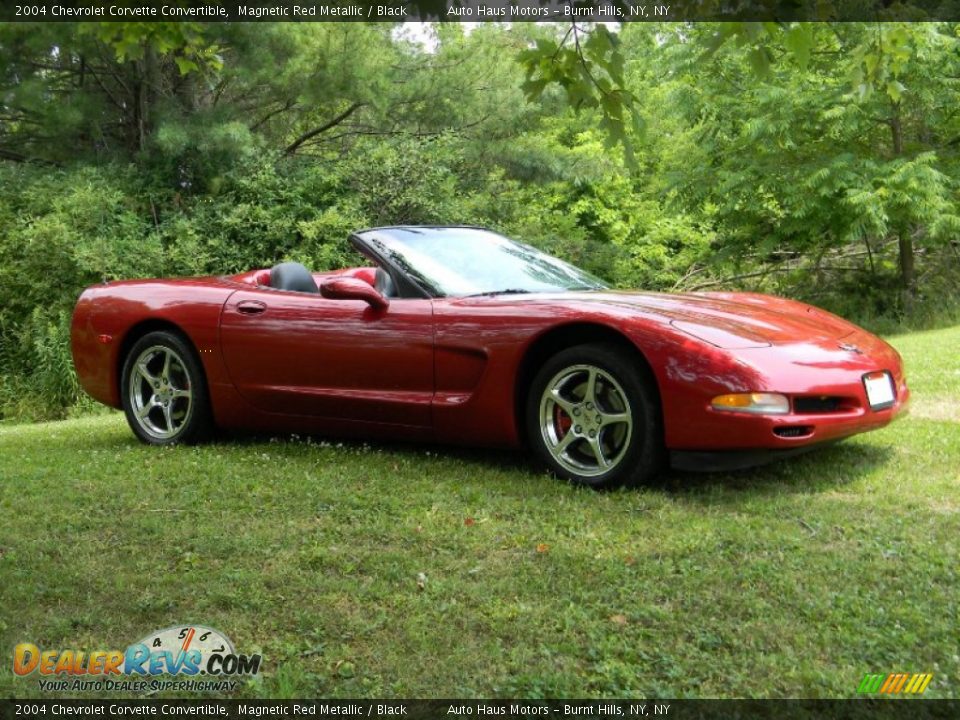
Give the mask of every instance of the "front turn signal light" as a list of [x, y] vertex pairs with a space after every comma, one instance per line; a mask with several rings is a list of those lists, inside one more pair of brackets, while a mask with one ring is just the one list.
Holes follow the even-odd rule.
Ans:
[[717, 410], [740, 412], [756, 414], [787, 414], [790, 410], [790, 403], [786, 396], [776, 393], [735, 393], [714, 397], [711, 403], [712, 407]]

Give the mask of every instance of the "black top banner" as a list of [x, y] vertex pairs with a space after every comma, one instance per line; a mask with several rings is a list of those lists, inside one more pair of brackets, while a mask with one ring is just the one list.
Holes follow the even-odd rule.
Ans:
[[95, 718], [99, 717], [214, 718], [221, 720], [248, 720], [252, 718], [305, 718], [315, 720], [387, 719], [432, 720], [529, 720], [533, 718], [612, 720], [734, 720], [756, 718], [775, 720], [902, 720], [952, 719], [960, 716], [960, 701], [911, 699], [813, 700], [488, 700], [425, 700], [315, 699], [293, 700], [227, 700], [211, 698], [194, 700], [0, 700], [0, 720], [32, 720], [36, 718]]
[[960, 0], [714, 0], [508, 0], [380, 0], [372, 2], [297, 0], [252, 0], [245, 2], [218, 0], [116, 0], [25, 0], [21, 2], [5, 0], [0, 9], [0, 21], [11, 22], [167, 22], [174, 21], [241, 22], [277, 21], [292, 22], [375, 22], [552, 22], [753, 21], [960, 21]]

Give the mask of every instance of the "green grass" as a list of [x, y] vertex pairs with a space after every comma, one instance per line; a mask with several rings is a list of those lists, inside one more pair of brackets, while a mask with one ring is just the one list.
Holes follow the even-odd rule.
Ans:
[[119, 414], [0, 429], [0, 643], [0, 696], [37, 696], [37, 682], [12, 677], [12, 645], [27, 640], [48, 648], [118, 649], [157, 628], [190, 621], [216, 627], [232, 638], [240, 652], [263, 652], [265, 673], [242, 690], [243, 696], [453, 696], [850, 697], [865, 672], [934, 672], [927, 697], [960, 696], [958, 583], [960, 515], [960, 327], [894, 338], [906, 360], [914, 397], [913, 414], [888, 428], [796, 460], [732, 475], [670, 475], [659, 488], [604, 494], [578, 490], [552, 479], [519, 455], [427, 447], [324, 443], [314, 440], [236, 441], [192, 448], [156, 449], [137, 444]]

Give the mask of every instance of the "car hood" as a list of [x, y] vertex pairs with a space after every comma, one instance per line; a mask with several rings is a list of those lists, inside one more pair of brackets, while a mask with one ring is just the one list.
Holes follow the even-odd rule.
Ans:
[[826, 311], [803, 303], [774, 296], [751, 293], [707, 292], [678, 294], [625, 291], [591, 291], [559, 294], [498, 297], [505, 302], [570, 302], [573, 298], [585, 311], [590, 306], [604, 306], [608, 312], [638, 314], [666, 323], [691, 336], [725, 349], [737, 349], [803, 342], [814, 342], [840, 339], [856, 331], [856, 326]]

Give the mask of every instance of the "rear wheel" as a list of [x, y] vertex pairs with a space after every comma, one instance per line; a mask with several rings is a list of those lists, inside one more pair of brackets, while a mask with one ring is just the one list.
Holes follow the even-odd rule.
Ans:
[[193, 349], [181, 335], [167, 331], [156, 331], [145, 335], [134, 344], [127, 356], [122, 373], [121, 390], [123, 406], [128, 423], [135, 434], [145, 443], [159, 445], [196, 442], [206, 438], [213, 427], [203, 369]]
[[573, 347], [559, 353], [549, 360], [535, 377], [527, 400], [526, 423], [530, 443], [555, 473], [576, 483], [602, 489], [626, 485], [636, 485], [651, 480], [661, 468], [664, 456], [660, 412], [655, 390], [638, 365], [638, 360], [613, 344], [591, 344]]

